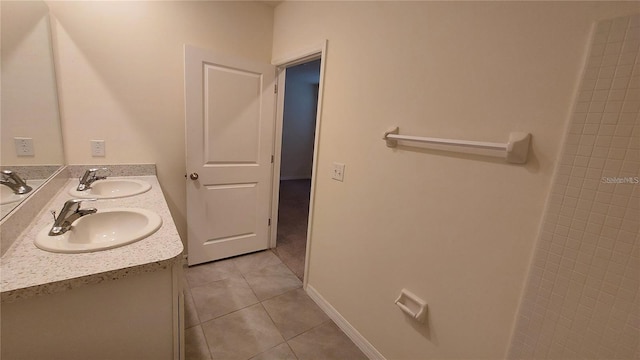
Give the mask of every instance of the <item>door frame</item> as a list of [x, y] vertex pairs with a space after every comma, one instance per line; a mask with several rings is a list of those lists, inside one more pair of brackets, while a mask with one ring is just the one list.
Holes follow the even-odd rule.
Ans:
[[274, 141], [274, 151], [273, 182], [270, 239], [270, 247], [275, 249], [277, 241], [277, 233], [279, 198], [282, 145], [282, 134], [284, 110], [285, 80], [287, 68], [314, 60], [321, 59], [320, 68], [314, 142], [310, 195], [309, 210], [303, 283], [303, 288], [306, 289], [308, 281], [309, 259], [312, 232], [313, 214], [317, 173], [317, 161], [318, 157], [324, 87], [324, 78], [326, 59], [327, 39], [319, 43], [293, 52], [282, 58], [272, 60], [272, 65], [276, 65], [276, 80], [278, 92], [276, 98], [276, 111]]

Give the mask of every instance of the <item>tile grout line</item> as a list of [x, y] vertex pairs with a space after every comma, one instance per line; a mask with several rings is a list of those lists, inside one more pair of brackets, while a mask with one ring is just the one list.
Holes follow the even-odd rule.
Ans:
[[[198, 318], [198, 324], [192, 326], [188, 328], [190, 328], [210, 322], [220, 318], [237, 312], [258, 304], [262, 304], [262, 302], [267, 301], [286, 294], [293, 291], [300, 289], [301, 288], [296, 288], [288, 290], [283, 293], [272, 296], [263, 300], [260, 300], [255, 293], [254, 289], [253, 289], [244, 276], [244, 274], [240, 274], [245, 282], [256, 298], [258, 302], [250, 304], [238, 309], [236, 309], [227, 313], [219, 315], [211, 319], [207, 320], [203, 322], [200, 320], [200, 316], [196, 307], [195, 311]], [[228, 278], [217, 280], [207, 284], [210, 284], [228, 279]], [[202, 287], [207, 285], [200, 285], [195, 287]], [[195, 304], [195, 298], [194, 301], [194, 306]]]
[[[271, 255], [278, 259], [278, 264], [267, 264], [247, 272], [243, 273], [234, 261], [233, 266], [237, 272], [229, 273], [224, 273], [223, 277], [215, 281], [208, 282], [192, 287], [185, 276], [185, 290], [192, 296], [192, 304], [196, 317], [196, 324], [186, 329], [191, 329], [198, 326], [200, 327], [200, 332], [204, 335], [205, 341], [210, 358], [213, 359], [213, 347], [209, 344], [209, 340], [205, 334], [204, 327], [211, 322], [246, 309], [255, 305], [260, 304], [261, 308], [267, 315], [271, 323], [281, 337], [283, 342], [252, 356], [254, 357], [269, 351], [285, 343], [290, 352], [294, 358], [299, 359], [299, 356], [295, 352], [289, 343], [289, 341], [306, 334], [332, 321], [330, 317], [320, 323], [288, 339], [286, 339], [281, 330], [276, 324], [272, 316], [263, 303], [274, 299], [300, 290], [300, 286], [285, 291], [279, 294], [274, 295], [264, 299], [259, 299], [254, 288], [247, 279], [247, 275], [260, 271], [270, 266], [283, 264], [287, 270], [292, 273], [297, 280], [300, 280], [289, 266], [270, 250]], [[192, 293], [193, 288], [206, 287], [218, 282], [227, 280], [236, 276], [240, 275], [239, 279], [242, 279], [257, 301], [254, 303], [221, 315], [216, 316], [212, 319], [202, 322], [200, 313]]]
[[[334, 323], [332, 319], [327, 315], [327, 319], [320, 323], [321, 324], [316, 325], [305, 331], [301, 333], [294, 336], [285, 342], [287, 342], [287, 345], [289, 341], [299, 337], [306, 334], [311, 331], [315, 330], [315, 329], [325, 325], [330, 322]], [[344, 333], [341, 329], [339, 330], [343, 333]], [[324, 314], [324, 310], [322, 310], [323, 312]]]
[[[281, 329], [277, 326], [271, 315], [267, 309], [266, 309], [261, 301], [260, 303], [259, 303], [271, 321], [272, 325], [276, 328], [278, 332], [284, 341], [283, 344], [284, 342], [288, 346], [287, 340], [282, 333]], [[255, 355], [254, 356], [264, 353], [271, 350], [276, 347], [281, 345], [282, 343], [280, 343], [267, 350]], [[292, 352], [296, 358], [297, 359], [298, 358], [293, 351]]]
[[[191, 291], [192, 287], [187, 278], [185, 272], [184, 277], [184, 281], [187, 285], [186, 291], [190, 292], [191, 301], [193, 305], [193, 310], [197, 319], [197, 323], [189, 328], [185, 328], [185, 333], [187, 329], [191, 329], [196, 327], [200, 327], [200, 331], [204, 340], [209, 355], [209, 359], [213, 359], [213, 355], [208, 341], [203, 329], [202, 324], [203, 324], [200, 319], [200, 315], [197, 308], [195, 304], [195, 300]], [[185, 303], [185, 310], [186, 308], [186, 301]]]

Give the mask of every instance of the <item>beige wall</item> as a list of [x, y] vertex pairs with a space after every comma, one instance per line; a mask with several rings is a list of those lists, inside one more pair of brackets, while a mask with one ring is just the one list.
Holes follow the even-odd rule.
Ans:
[[[275, 10], [273, 58], [281, 58], [328, 38], [324, 100], [320, 138], [317, 189], [311, 241], [309, 283], [388, 359], [449, 358], [505, 358], [520, 297], [562, 139], [586, 53], [592, 21], [627, 13], [637, 8], [637, 3], [467, 2], [284, 2]], [[430, 150], [388, 149], [380, 137], [393, 124], [406, 134], [504, 142], [511, 130], [533, 133], [533, 148], [526, 166], [511, 165], [485, 157]], [[404, 286], [429, 303], [428, 325], [422, 326], [410, 322], [393, 303]], [[329, 179], [333, 161], [347, 164], [343, 184]]]
[[[55, 51], [57, 58], [65, 151], [68, 164], [156, 163], [159, 179], [180, 234], [186, 241], [186, 207], [184, 179], [185, 170], [183, 45], [186, 43], [268, 62], [271, 58], [273, 9], [269, 5], [249, 2], [145, 1], [100, 2], [88, 1], [67, 2], [49, 1], [53, 20]], [[106, 158], [91, 158], [89, 142], [92, 138], [106, 141]]]
[[[563, 134], [583, 64], [592, 21], [628, 13], [638, 3], [560, 3], [284, 2], [273, 11], [267, 5], [245, 2], [51, 2], [66, 156], [69, 164], [155, 162], [158, 166], [158, 174], [180, 234], [185, 237], [183, 43], [267, 61], [282, 57], [323, 39], [329, 39], [314, 221], [312, 232], [309, 282], [387, 358], [504, 358]], [[503, 142], [512, 129], [533, 133], [533, 151], [527, 166], [510, 165], [485, 157], [430, 150], [388, 149], [379, 137], [390, 125], [400, 125], [401, 133]], [[413, 326], [392, 302], [404, 286], [429, 302], [429, 319], [426, 327]], [[333, 161], [347, 164], [345, 183], [329, 180], [330, 168]], [[91, 158], [89, 148], [90, 139], [106, 140], [107, 157]]]
[[284, 104], [280, 180], [303, 179], [310, 179], [312, 174], [313, 151], [317, 101], [318, 82], [320, 70], [320, 62], [318, 60], [311, 63], [299, 65], [288, 69], [286, 75], [286, 90]]
[[[1, 42], [2, 46], [1, 69], [1, 106], [0, 151], [2, 155], [0, 161], [2, 165], [43, 165], [64, 164], [64, 159], [60, 131], [60, 123], [56, 90], [56, 84], [47, 7], [43, 1], [2, 1]], [[13, 137], [33, 138], [34, 156], [17, 156]]]

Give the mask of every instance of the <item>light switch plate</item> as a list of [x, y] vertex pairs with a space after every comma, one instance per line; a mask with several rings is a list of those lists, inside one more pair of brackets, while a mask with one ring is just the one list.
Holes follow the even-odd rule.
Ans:
[[343, 182], [344, 181], [344, 177], [345, 165], [340, 163], [336, 163], [334, 162], [333, 164], [331, 178], [335, 180]]
[[105, 149], [105, 141], [103, 140], [91, 140], [91, 153], [92, 157], [104, 157], [106, 152]]
[[32, 138], [14, 137], [16, 152], [17, 156], [34, 156], [34, 151], [33, 140]]

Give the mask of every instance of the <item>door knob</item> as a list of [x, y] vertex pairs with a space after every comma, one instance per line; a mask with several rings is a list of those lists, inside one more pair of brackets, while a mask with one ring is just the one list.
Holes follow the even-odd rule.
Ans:
[[196, 173], [192, 173], [191, 175], [190, 173], [190, 179], [193, 180], [197, 180], [199, 177], [200, 176]]

